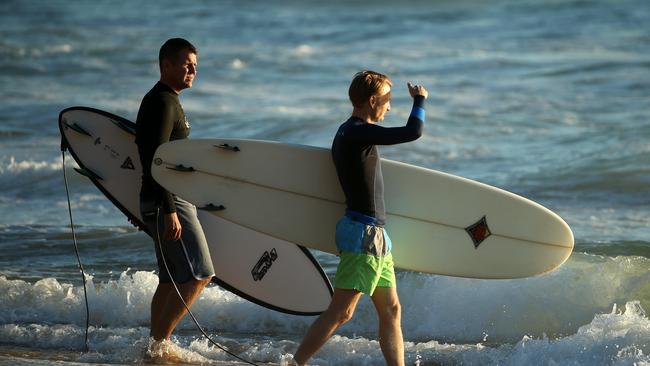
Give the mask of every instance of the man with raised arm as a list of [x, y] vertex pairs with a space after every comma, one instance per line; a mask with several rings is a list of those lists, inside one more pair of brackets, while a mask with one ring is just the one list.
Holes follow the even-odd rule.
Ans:
[[391, 90], [392, 84], [388, 76], [372, 71], [362, 71], [355, 75], [349, 88], [349, 96], [353, 106], [352, 116], [339, 127], [332, 145], [332, 155], [340, 183], [346, 198], [347, 211], [336, 225], [336, 243], [340, 258], [335, 278], [333, 297], [329, 306], [310, 327], [294, 357], [294, 361], [299, 365], [304, 365], [326, 342], [341, 325], [351, 319], [359, 300], [363, 294], [370, 295], [379, 318], [379, 341], [387, 365], [404, 365], [404, 350], [401, 326], [401, 307], [396, 289], [396, 282], [391, 250], [392, 244], [384, 227], [386, 218], [384, 201], [383, 178], [377, 145], [392, 145], [416, 140], [421, 136], [425, 117], [424, 102], [429, 93], [423, 86], [407, 84], [408, 89], [414, 103], [406, 126], [389, 128], [376, 125], [390, 109]]

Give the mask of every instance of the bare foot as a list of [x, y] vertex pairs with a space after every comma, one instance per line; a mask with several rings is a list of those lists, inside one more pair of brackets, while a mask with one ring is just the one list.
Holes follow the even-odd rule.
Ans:
[[145, 359], [149, 362], [156, 364], [175, 364], [184, 363], [185, 361], [181, 355], [179, 347], [169, 340], [157, 341], [152, 340], [152, 341], [145, 353]]
[[283, 356], [282, 356], [280, 364], [280, 366], [298, 366], [298, 364], [294, 359], [292, 354], [287, 354]]

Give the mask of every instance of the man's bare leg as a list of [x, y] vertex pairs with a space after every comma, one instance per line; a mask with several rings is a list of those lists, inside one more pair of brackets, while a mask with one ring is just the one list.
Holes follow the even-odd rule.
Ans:
[[165, 304], [166, 304], [168, 295], [173, 288], [170, 283], [159, 283], [153, 296], [151, 304], [150, 334], [155, 339], [154, 335], [162, 334], [161, 333], [162, 320], [161, 315]]
[[[151, 336], [157, 341], [169, 339], [175, 327], [187, 311], [171, 283], [164, 283], [159, 285], [152, 301], [151, 328]], [[178, 285], [179, 290], [189, 308], [190, 308], [204, 287], [209, 283], [211, 279], [201, 280], [193, 279], [185, 283]]]
[[331, 302], [327, 310], [321, 314], [311, 326], [308, 331], [295, 354], [294, 359], [298, 365], [303, 365], [323, 346], [336, 330], [340, 326], [351, 319], [362, 293], [355, 290], [339, 289], [335, 289]]
[[377, 311], [379, 319], [379, 340], [381, 349], [388, 366], [404, 366], [404, 350], [403, 337], [401, 329], [401, 307], [397, 293], [396, 288], [377, 287], [371, 297]]

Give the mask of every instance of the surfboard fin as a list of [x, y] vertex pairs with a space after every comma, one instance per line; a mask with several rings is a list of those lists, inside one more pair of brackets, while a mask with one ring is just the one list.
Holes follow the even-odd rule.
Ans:
[[126, 132], [135, 136], [136, 132], [135, 128], [132, 127], [123, 122], [118, 120], [110, 119], [111, 122]]
[[199, 208], [199, 209], [207, 211], [218, 211], [225, 210], [225, 206], [221, 205], [208, 204], [208, 205]]
[[226, 143], [219, 145], [214, 145], [214, 147], [231, 151], [234, 151], [237, 152], [241, 150], [236, 146], [233, 146]]
[[92, 137], [92, 135], [91, 134], [76, 123], [74, 122], [71, 124], [66, 121], [68, 120], [63, 120], [63, 124], [67, 127], [79, 133], [87, 136]]
[[99, 180], [103, 180], [99, 175], [86, 168], [74, 168], [74, 170], [78, 172], [80, 174], [92, 179]]
[[185, 166], [181, 164], [170, 167], [169, 166], [166, 168], [173, 170], [181, 172], [192, 172], [196, 170], [192, 167], [185, 167]]

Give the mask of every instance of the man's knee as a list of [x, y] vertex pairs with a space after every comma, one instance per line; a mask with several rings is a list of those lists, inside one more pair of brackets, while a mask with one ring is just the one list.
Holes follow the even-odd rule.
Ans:
[[191, 286], [194, 290], [195, 291], [201, 291], [211, 282], [211, 278], [203, 279], [195, 279], [193, 278], [190, 282]]
[[342, 324], [346, 323], [351, 320], [354, 314], [354, 309], [348, 308], [339, 314], [339, 323]]
[[329, 320], [339, 326], [347, 322], [352, 319], [354, 313], [354, 309], [349, 307], [345, 307], [347, 308], [329, 309], [326, 315]]
[[189, 285], [197, 287], [201, 286], [205, 286], [211, 282], [212, 278], [213, 277], [211, 277], [204, 279], [198, 279], [194, 277], [190, 277], [186, 282], [180, 283], [183, 285], [189, 284]]
[[398, 301], [394, 301], [384, 305], [380, 310], [380, 316], [381, 316], [388, 320], [391, 319], [399, 319], [401, 316], [401, 311], [402, 311], [400, 302]]
[[[193, 277], [188, 280], [188, 281], [178, 284], [178, 286], [182, 293], [193, 292], [198, 292], [204, 289], [210, 282], [212, 278], [204, 279], [197, 279]], [[172, 289], [173, 291], [173, 286]]]
[[200, 280], [197, 281], [199, 281], [201, 286], [204, 287], [206, 286], [211, 282], [212, 278], [212, 277], [204, 279]]

